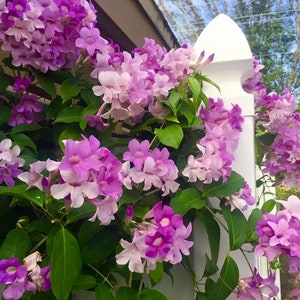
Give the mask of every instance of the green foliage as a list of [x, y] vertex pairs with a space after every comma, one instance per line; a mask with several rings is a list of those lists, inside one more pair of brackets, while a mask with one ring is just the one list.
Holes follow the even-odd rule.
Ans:
[[224, 300], [229, 296], [236, 286], [238, 282], [239, 276], [239, 272], [238, 267], [235, 261], [229, 256], [227, 256], [223, 264], [220, 274], [220, 276], [215, 284], [209, 294], [209, 299], [214, 300], [212, 299]]
[[57, 299], [67, 300], [72, 289], [73, 285], [79, 274], [82, 265], [82, 261], [78, 244], [75, 238], [67, 229], [61, 228], [57, 233], [55, 237], [53, 250], [52, 253], [52, 263], [51, 270], [52, 286], [52, 290]]
[[230, 250], [236, 250], [240, 248], [245, 242], [247, 237], [247, 221], [243, 213], [239, 210], [235, 209], [234, 211], [230, 211], [229, 207], [223, 207], [223, 215], [226, 222], [228, 226], [229, 236]]
[[183, 138], [183, 131], [180, 125], [176, 124], [170, 124], [165, 127], [166, 128], [161, 129], [157, 128], [155, 129], [155, 133], [162, 144], [178, 149]]
[[206, 204], [205, 200], [201, 199], [201, 194], [197, 189], [193, 188], [189, 188], [180, 192], [174, 197], [172, 199], [170, 203], [170, 205], [174, 210], [177, 213], [184, 215], [191, 209], [200, 209]]
[[0, 249], [0, 259], [4, 259], [12, 257], [16, 257], [20, 259], [21, 260], [26, 256], [28, 251], [30, 247], [30, 239], [28, 235], [27, 235], [25, 231], [19, 228], [18, 228], [11, 230], [6, 237]]

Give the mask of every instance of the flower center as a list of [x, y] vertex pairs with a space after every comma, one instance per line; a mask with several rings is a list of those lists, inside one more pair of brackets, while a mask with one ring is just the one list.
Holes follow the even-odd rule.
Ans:
[[170, 223], [170, 219], [165, 217], [166, 218], [163, 218], [160, 222], [161, 226], [164, 227], [168, 226]]
[[81, 160], [79, 156], [78, 155], [74, 155], [69, 158], [69, 163], [73, 165], [78, 164]]
[[155, 239], [153, 243], [154, 246], [160, 246], [162, 244], [163, 240], [160, 236], [159, 238]]
[[11, 267], [13, 266], [9, 267], [6, 269], [6, 273], [10, 274], [14, 274], [16, 271], [16, 267]]
[[18, 3], [15, 7], [16, 10], [18, 11], [22, 11], [23, 10], [23, 6], [19, 4]]

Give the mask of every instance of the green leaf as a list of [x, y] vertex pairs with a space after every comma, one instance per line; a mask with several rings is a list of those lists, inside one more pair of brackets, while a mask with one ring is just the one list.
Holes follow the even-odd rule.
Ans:
[[7, 88], [9, 85], [13, 85], [13, 78], [10, 77], [3, 73], [3, 69], [1, 67], [0, 74], [1, 72], [0, 77], [0, 93], [2, 94], [6, 92]]
[[118, 300], [140, 300], [139, 294], [138, 293], [135, 289], [128, 287], [121, 287], [117, 290], [115, 299]]
[[18, 133], [20, 134], [15, 134], [10, 137], [14, 140], [14, 144], [17, 144], [22, 149], [25, 147], [23, 146], [31, 148], [36, 154], [37, 150], [37, 147], [35, 143], [33, 142], [31, 138], [30, 138], [26, 135], [22, 133]]
[[97, 233], [103, 229], [103, 227], [98, 225], [100, 224], [99, 223], [86, 220], [86, 221], [83, 222], [79, 229], [78, 236], [78, 242], [80, 246], [80, 247], [86, 243], [88, 241]]
[[57, 233], [60, 229], [60, 226], [57, 224], [52, 224], [50, 231], [49, 231], [46, 243], [46, 251], [51, 260], [52, 258], [52, 257], [54, 246], [55, 240]]
[[43, 127], [39, 125], [29, 124], [20, 124], [15, 126], [11, 129], [11, 134], [21, 133], [26, 132], [39, 130]]
[[72, 287], [80, 271], [82, 265], [79, 246], [76, 240], [72, 234], [64, 228], [61, 228], [57, 233], [55, 238], [51, 264], [51, 272], [52, 290], [57, 299], [63, 300], [67, 300], [72, 289]]
[[182, 191], [175, 197], [171, 200], [170, 205], [174, 210], [175, 212], [179, 214], [184, 215], [191, 209], [200, 209], [206, 204], [205, 200], [201, 199], [201, 195], [197, 189], [193, 188], [189, 188]]
[[67, 216], [67, 219], [66, 224], [69, 224], [75, 222], [79, 220], [90, 218], [95, 212], [96, 208], [93, 204], [85, 202], [81, 207], [74, 209], [73, 208]]
[[274, 208], [276, 204], [276, 201], [272, 199], [271, 200], [267, 200], [262, 206], [261, 210], [263, 211], [267, 211], [265, 212], [270, 213]]
[[257, 241], [258, 237], [255, 231], [255, 229], [257, 225], [259, 220], [262, 219], [262, 213], [261, 209], [257, 208], [253, 209], [248, 219], [247, 224], [247, 241], [251, 243]]
[[207, 233], [211, 254], [211, 259], [214, 264], [217, 264], [218, 260], [220, 243], [220, 228], [217, 222], [210, 213], [203, 209], [198, 213], [198, 214], [201, 221]]
[[98, 285], [96, 289], [95, 288], [96, 300], [111, 300], [115, 299], [112, 293], [110, 288], [108, 286], [101, 284], [103, 285]]
[[89, 264], [98, 264], [104, 261], [109, 255], [115, 251], [115, 249], [119, 242], [119, 237], [116, 230], [112, 229], [113, 228], [106, 227], [99, 232], [94, 235], [90, 240], [86, 242], [82, 248], [81, 254], [83, 259], [84, 263]]
[[198, 292], [196, 296], [196, 299], [194, 300], [208, 300], [208, 295], [207, 294], [202, 292]]
[[22, 185], [18, 185], [10, 187], [6, 186], [0, 186], [0, 195], [10, 195], [24, 199], [25, 199], [31, 202], [39, 207], [43, 207], [43, 205], [45, 201], [45, 194], [37, 188], [27, 189], [29, 185], [23, 184]]
[[77, 96], [80, 92], [81, 91], [81, 87], [78, 84], [77, 80], [74, 78], [69, 78], [62, 83], [61, 88], [61, 95], [63, 102], [63, 103], [72, 98]]
[[180, 125], [176, 124], [170, 124], [165, 127], [166, 128], [161, 129], [157, 128], [155, 129], [155, 133], [157, 136], [160, 142], [165, 145], [168, 146], [172, 147], [176, 149], [178, 148], [183, 138], [183, 131]]
[[7, 123], [11, 116], [11, 112], [9, 108], [6, 106], [1, 106], [0, 113], [0, 125], [2, 125], [6, 123]]
[[238, 249], [245, 243], [247, 236], [247, 221], [243, 213], [238, 209], [232, 210], [231, 212], [229, 207], [228, 206], [224, 206], [222, 207], [223, 211], [223, 215], [226, 222], [227, 223], [229, 232], [230, 250], [234, 250]]
[[12, 230], [11, 230], [6, 237], [0, 249], [0, 259], [6, 259], [14, 257], [16, 257], [20, 260], [21, 260], [27, 255], [30, 248], [30, 241], [29, 237], [23, 229], [17, 228]]
[[[194, 122], [195, 122], [195, 118], [200, 119], [198, 118], [200, 117], [196, 116], [196, 110], [193, 103], [190, 99], [187, 100], [190, 102], [186, 103], [186, 102], [181, 105], [180, 109], [180, 113], [184, 116], [187, 121], [186, 127], [191, 127]], [[192, 104], [189, 104], [190, 103]]]
[[54, 83], [53, 80], [46, 75], [39, 72], [33, 71], [33, 73], [35, 77], [38, 81], [42, 87], [44, 91], [50, 95], [53, 100], [56, 96], [56, 88]]
[[135, 190], [130, 190], [124, 189], [121, 197], [119, 201], [118, 202], [119, 207], [120, 207], [125, 204], [131, 203], [135, 203], [143, 198], [141, 191]]
[[197, 79], [200, 81], [204, 81], [212, 85], [220, 92], [221, 92], [220, 88], [216, 83], [206, 76], [204, 75], [201, 75], [197, 76]]
[[177, 115], [177, 112], [180, 107], [181, 94], [176, 91], [172, 91], [169, 96], [168, 98], [164, 103], [170, 107], [172, 111], [175, 116]]
[[73, 290], [87, 290], [92, 288], [96, 286], [96, 279], [92, 276], [84, 274], [80, 274], [77, 278], [73, 284], [72, 289]]
[[143, 289], [140, 295], [140, 299], [143, 300], [168, 300], [168, 298], [160, 292], [156, 290], [147, 288]]
[[193, 100], [195, 108], [196, 109], [198, 109], [199, 105], [200, 105], [199, 98], [201, 92], [201, 88], [200, 83], [195, 77], [188, 77], [188, 84], [191, 91], [193, 95]]
[[156, 267], [155, 269], [150, 271], [149, 274], [150, 279], [153, 284], [158, 284], [163, 278], [164, 272], [163, 267], [163, 263], [156, 263]]
[[59, 113], [53, 123], [59, 123], [57, 122], [66, 123], [80, 122], [81, 120], [81, 115], [84, 108], [80, 106], [72, 106], [64, 109]]
[[101, 99], [100, 97], [95, 95], [91, 89], [82, 89], [80, 92], [80, 94], [82, 98], [88, 106], [94, 104], [98, 106], [98, 109], [101, 103]]
[[203, 196], [208, 197], [227, 197], [239, 191], [243, 186], [244, 182], [244, 178], [239, 174], [234, 171], [232, 171], [232, 175], [228, 178], [226, 182], [225, 182], [221, 179], [217, 182], [213, 182], [212, 184], [206, 185], [203, 186]]
[[205, 254], [206, 262], [205, 268], [204, 270], [203, 277], [208, 277], [213, 275], [214, 274], [218, 271], [218, 267], [217, 267], [216, 263], [215, 263], [211, 260], [209, 258], [207, 255], [208, 254]]
[[228, 255], [225, 260], [220, 273], [220, 276], [217, 281], [211, 292], [210, 297], [209, 299], [213, 299], [224, 300], [228, 297], [235, 288], [237, 285], [239, 277], [239, 271], [236, 262]]

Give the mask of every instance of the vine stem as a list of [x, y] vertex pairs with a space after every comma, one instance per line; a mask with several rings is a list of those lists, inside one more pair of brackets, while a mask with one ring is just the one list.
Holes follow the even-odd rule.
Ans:
[[46, 241], [48, 238], [48, 236], [45, 236], [42, 240], [37, 243], [35, 247], [32, 248], [32, 252], [35, 252], [45, 241], [46, 243]]
[[107, 277], [102, 274], [99, 270], [92, 266], [93, 265], [88, 264], [88, 266], [94, 270], [97, 274], [101, 276], [108, 285], [113, 289], [114, 287], [111, 283], [107, 278]]
[[259, 284], [253, 269], [248, 258], [245, 253], [245, 251], [241, 248], [239, 249], [244, 257], [249, 268], [251, 272], [257, 286], [259, 291], [261, 300], [263, 300], [264, 299], [262, 294], [261, 287], [260, 289]]
[[139, 285], [138, 294], [140, 295], [142, 291], [144, 280], [143, 278], [142, 278]]
[[132, 282], [133, 274], [134, 273], [130, 272], [129, 277], [128, 283], [128, 287], [131, 287], [132, 286]]

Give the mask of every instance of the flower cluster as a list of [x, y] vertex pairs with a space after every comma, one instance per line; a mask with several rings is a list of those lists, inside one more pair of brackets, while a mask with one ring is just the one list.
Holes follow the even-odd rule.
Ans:
[[150, 144], [146, 139], [140, 143], [135, 138], [128, 143], [129, 151], [124, 153], [123, 158], [125, 162], [122, 169], [124, 174], [123, 184], [127, 189], [131, 190], [133, 186], [143, 183], [143, 190], [146, 191], [154, 187], [162, 190], [163, 192], [162, 196], [167, 196], [170, 192], [175, 193], [180, 185], [174, 181], [178, 178], [178, 170], [173, 160], [169, 159], [169, 152], [166, 148], [160, 149], [156, 148], [150, 153]]
[[15, 258], [4, 259], [0, 260], [0, 283], [7, 286], [3, 292], [3, 298], [8, 300], [12, 299], [16, 300], [21, 299], [25, 291], [29, 291], [33, 292], [40, 291], [46, 291], [50, 290], [51, 286], [50, 273], [50, 265], [42, 268], [37, 263], [42, 261], [40, 254], [37, 252], [35, 252], [24, 258], [22, 265], [20, 264], [19, 259]]
[[198, 180], [206, 184], [222, 179], [224, 183], [232, 173], [231, 165], [234, 158], [233, 152], [237, 147], [239, 135], [242, 130], [241, 126], [243, 122], [243, 118], [241, 115], [241, 110], [238, 105], [234, 105], [230, 111], [226, 109], [222, 100], [221, 99], [215, 100], [211, 98], [209, 100], [209, 109], [203, 106], [200, 110], [200, 117], [203, 121], [203, 129], [205, 129], [205, 136], [200, 139], [197, 143], [197, 146], [200, 152], [200, 156], [195, 157], [191, 154], [188, 159], [188, 166], [183, 171], [183, 175], [188, 177], [190, 182], [195, 182]]
[[[96, 48], [102, 48], [107, 42], [99, 36], [98, 29], [95, 28], [96, 18], [96, 11], [91, 2], [84, 0], [76, 0], [72, 1], [62, 0], [46, 0], [42, 1], [36, 0], [13, 0], [6, 5], [0, 13], [1, 24], [0, 27], [0, 41], [2, 41], [1, 50], [11, 52], [14, 66], [32, 66], [44, 72], [48, 70], [57, 70], [63, 67], [72, 67], [80, 54], [82, 48], [86, 49], [86, 43], [97, 44]], [[97, 37], [96, 41], [93, 40], [94, 31], [97, 31]], [[93, 54], [92, 50], [88, 48], [89, 53]]]
[[[192, 69], [192, 62], [197, 57], [194, 48], [189, 45], [184, 46], [175, 50], [173, 49], [168, 52], [162, 47], [157, 44], [151, 39], [145, 39], [144, 47], [135, 49], [132, 54], [118, 51], [118, 47], [111, 45], [105, 49], [102, 49], [102, 53], [98, 53], [94, 62], [95, 68], [91, 75], [92, 77], [97, 78], [100, 84], [93, 87], [94, 94], [98, 96], [102, 96], [104, 103], [97, 114], [98, 123], [103, 124], [102, 118], [107, 119], [111, 118], [115, 121], [125, 121], [133, 123], [139, 122], [148, 110], [154, 117], [161, 118], [165, 116], [168, 112], [163, 106], [161, 102], [168, 97], [170, 91], [197, 68], [202, 67], [207, 63], [212, 62], [213, 56], [208, 57], [206, 61], [202, 62], [203, 56], [201, 58]], [[95, 127], [95, 119], [90, 124]], [[104, 112], [104, 106], [108, 111]]]
[[182, 216], [174, 213], [173, 209], [167, 205], [162, 205], [161, 200], [143, 217], [144, 221], [139, 224], [134, 223], [135, 227], [133, 230], [133, 238], [131, 242], [129, 242], [123, 239], [120, 242], [124, 250], [120, 253], [116, 255], [116, 260], [117, 264], [122, 265], [128, 264], [129, 270], [133, 272], [142, 273], [146, 270], [147, 271], [155, 269], [157, 262], [168, 262], [172, 264], [178, 264], [182, 259], [182, 254], [187, 255], [191, 254], [189, 250], [192, 246], [194, 242], [186, 240], [190, 235], [193, 227], [190, 222], [187, 227], [184, 225]]
[[297, 111], [297, 105], [296, 100], [287, 88], [281, 96], [274, 92], [267, 93], [265, 85], [260, 80], [261, 76], [260, 69], [262, 68], [258, 63], [258, 61], [254, 59], [255, 74], [254, 77], [245, 82], [244, 89], [249, 92], [252, 92], [255, 98], [257, 124], [260, 129], [259, 135], [270, 134], [274, 137], [272, 143], [264, 147], [266, 159], [264, 163], [264, 173], [268, 173], [272, 176], [276, 176], [277, 180], [277, 184], [282, 184], [288, 187], [293, 187], [300, 188], [300, 178], [298, 170], [300, 163], [300, 136], [299, 132], [300, 126], [300, 115]]
[[14, 178], [18, 178], [16, 177], [23, 171], [20, 169], [24, 164], [25, 160], [19, 157], [20, 151], [20, 147], [16, 145], [12, 147], [12, 141], [9, 139], [3, 139], [0, 143], [0, 183], [1, 185], [4, 181], [7, 186], [11, 186], [15, 185], [15, 183]]
[[237, 300], [247, 300], [256, 299], [267, 300], [271, 299], [277, 295], [280, 289], [275, 285], [275, 274], [269, 272], [269, 276], [266, 278], [262, 278], [259, 274], [255, 268], [254, 275], [250, 277], [246, 278], [240, 279], [238, 285], [238, 293]]
[[282, 204], [284, 208], [280, 210], [277, 214], [263, 214], [263, 219], [259, 220], [256, 228], [256, 232], [259, 237], [259, 242], [255, 249], [255, 255], [265, 255], [270, 262], [277, 256], [283, 254], [288, 255], [290, 263], [290, 272], [294, 272], [298, 271], [300, 264], [300, 208], [299, 210], [300, 199], [294, 195], [291, 195], [287, 201], [277, 201]]
[[[114, 219], [114, 215], [117, 210], [117, 202], [122, 193], [122, 189], [121, 162], [112, 154], [110, 150], [104, 147], [100, 147], [100, 142], [93, 135], [88, 138], [84, 136], [82, 141], [65, 140], [65, 152], [60, 162], [54, 162], [49, 159], [46, 161], [38, 161], [32, 164], [30, 170], [19, 175], [20, 179], [27, 183], [29, 187], [34, 186], [50, 194], [54, 199], [65, 199], [67, 206], [73, 208], [81, 207], [85, 201], [94, 204], [96, 207], [95, 215], [90, 219], [94, 221], [97, 217], [103, 224], [108, 224]], [[42, 174], [45, 170], [49, 173], [47, 177]], [[98, 196], [102, 197], [99, 200]]]

